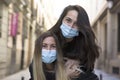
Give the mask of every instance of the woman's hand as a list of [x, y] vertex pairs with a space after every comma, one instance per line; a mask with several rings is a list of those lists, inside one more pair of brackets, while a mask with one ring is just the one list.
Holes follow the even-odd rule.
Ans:
[[82, 73], [78, 70], [79, 66], [79, 61], [78, 60], [68, 59], [68, 57], [65, 63], [65, 70], [68, 77], [69, 78], [75, 78], [79, 77], [79, 74]]

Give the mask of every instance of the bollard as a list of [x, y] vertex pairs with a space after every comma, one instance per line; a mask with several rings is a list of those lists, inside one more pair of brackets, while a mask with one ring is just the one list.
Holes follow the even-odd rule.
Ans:
[[100, 80], [103, 80], [103, 77], [101, 73], [100, 76]]
[[21, 80], [25, 80], [23, 76], [21, 79]]

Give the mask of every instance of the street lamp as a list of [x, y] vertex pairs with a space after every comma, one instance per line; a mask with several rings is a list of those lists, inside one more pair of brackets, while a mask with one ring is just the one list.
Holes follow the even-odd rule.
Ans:
[[113, 5], [113, 0], [107, 0], [107, 5], [109, 9], [111, 9]]

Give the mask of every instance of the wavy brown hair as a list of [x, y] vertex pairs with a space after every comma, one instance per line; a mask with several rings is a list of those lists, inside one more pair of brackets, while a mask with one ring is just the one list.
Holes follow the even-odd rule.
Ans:
[[72, 41], [68, 43], [71, 44], [68, 47], [69, 50], [71, 46], [72, 46], [76, 47], [74, 49], [76, 52], [76, 54], [73, 54], [73, 56], [78, 55], [80, 59], [81, 65], [84, 65], [86, 67], [87, 71], [92, 70], [93, 70], [95, 61], [97, 57], [98, 59], [99, 55], [99, 48], [95, 41], [96, 39], [93, 31], [92, 30], [89, 20], [88, 16], [85, 10], [81, 6], [77, 5], [70, 5], [66, 7], [63, 11], [63, 12], [57, 22], [50, 30], [51, 31], [58, 36], [58, 38], [61, 44], [61, 48], [64, 48], [65, 47], [67, 42], [65, 40], [65, 36], [64, 38], [61, 32], [60, 27], [62, 23], [63, 19], [67, 14], [68, 12], [72, 10], [76, 10], [78, 13], [77, 21], [77, 25], [79, 30], [79, 36], [74, 37]]

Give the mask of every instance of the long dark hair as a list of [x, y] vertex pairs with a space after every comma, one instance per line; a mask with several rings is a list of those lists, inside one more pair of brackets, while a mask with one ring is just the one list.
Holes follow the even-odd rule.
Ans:
[[[93, 31], [92, 30], [89, 20], [88, 16], [86, 12], [81, 6], [77, 5], [70, 5], [66, 7], [63, 11], [63, 12], [57, 22], [50, 30], [51, 31], [55, 33], [58, 37], [60, 42], [61, 42], [61, 47], [65, 50], [64, 48], [67, 44], [65, 41], [65, 39], [62, 34], [60, 29], [60, 25], [62, 24], [63, 17], [64, 18], [70, 10], [76, 10], [78, 13], [77, 21], [77, 25], [79, 30], [79, 36], [74, 37], [72, 41], [68, 43], [69, 44], [68, 49], [70, 49], [70, 47], [71, 47], [75, 46], [74, 47], [75, 52], [77, 53], [72, 55], [79, 55], [81, 64], [85, 66], [88, 71], [93, 69], [94, 68], [94, 64], [97, 57], [98, 59], [99, 55], [99, 49], [96, 43], [95, 44], [95, 39], [96, 39]], [[74, 48], [71, 48], [71, 50], [72, 49]]]

